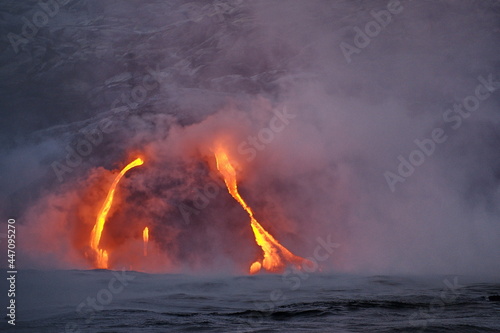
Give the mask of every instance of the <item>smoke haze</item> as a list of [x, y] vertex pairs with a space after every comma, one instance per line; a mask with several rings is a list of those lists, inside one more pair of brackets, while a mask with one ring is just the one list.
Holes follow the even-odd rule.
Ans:
[[[386, 1], [233, 1], [217, 2], [105, 1], [87, 0], [62, 4], [50, 21], [16, 52], [7, 34], [22, 34], [22, 16], [31, 18], [38, 9], [37, 2], [27, 1], [16, 14], [9, 9], [16, 1], [3, 1], [0, 10], [7, 23], [0, 28], [4, 46], [0, 56], [2, 128], [1, 137], [1, 216], [17, 218], [19, 265], [36, 268], [93, 269], [88, 243], [91, 228], [116, 172], [139, 155], [146, 163], [128, 172], [119, 185], [100, 244], [111, 250], [110, 265], [154, 272], [213, 272], [244, 273], [261, 252], [254, 240], [247, 215], [228, 193], [215, 167], [214, 146], [223, 143], [236, 166], [240, 191], [264, 227], [297, 256], [312, 257], [320, 236], [340, 245], [327, 261], [321, 263], [327, 271], [386, 274], [395, 273], [421, 274], [428, 273], [500, 275], [500, 200], [499, 25], [500, 7], [497, 1], [402, 1], [397, 4]], [[142, 258], [142, 229], [150, 227], [149, 260]], [[467, 112], [469, 96], [479, 103], [475, 111]], [[386, 13], [384, 24], [373, 25], [381, 11]], [[427, 142], [427, 153], [414, 142]], [[462, 113], [451, 110], [463, 103]], [[378, 33], [365, 29], [378, 26]]]

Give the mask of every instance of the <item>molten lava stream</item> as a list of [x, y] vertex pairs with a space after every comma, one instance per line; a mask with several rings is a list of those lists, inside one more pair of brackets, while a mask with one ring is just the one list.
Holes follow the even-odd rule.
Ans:
[[113, 201], [115, 190], [119, 182], [126, 172], [134, 167], [142, 165], [144, 162], [141, 158], [137, 158], [122, 169], [118, 175], [115, 178], [109, 190], [106, 198], [97, 216], [96, 222], [92, 230], [90, 240], [90, 246], [94, 251], [96, 255], [96, 268], [101, 268], [108, 269], [108, 252], [100, 248], [99, 249], [99, 245], [106, 220], [107, 215], [111, 207]]
[[269, 272], [280, 272], [284, 270], [286, 266], [293, 265], [298, 269], [302, 269], [302, 265], [309, 261], [293, 254], [276, 240], [271, 234], [269, 234], [255, 218], [253, 212], [240, 195], [237, 188], [236, 173], [228, 158], [227, 154], [220, 146], [215, 153], [217, 168], [222, 175], [229, 192], [233, 197], [243, 208], [247, 212], [251, 219], [251, 226], [255, 237], [256, 243], [263, 249], [263, 259], [255, 262], [250, 267], [250, 273], [254, 274], [260, 271], [262, 267]]
[[144, 256], [147, 256], [147, 252], [149, 237], [149, 231], [148, 227], [145, 227], [143, 231], [143, 235], [144, 249]]

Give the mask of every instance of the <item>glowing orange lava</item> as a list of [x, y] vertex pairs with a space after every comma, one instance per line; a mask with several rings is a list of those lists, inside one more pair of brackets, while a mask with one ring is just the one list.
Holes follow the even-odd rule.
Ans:
[[144, 249], [144, 256], [147, 256], [147, 251], [149, 236], [149, 231], [148, 227], [145, 227], [143, 231], [143, 235]]
[[97, 216], [96, 222], [92, 230], [90, 240], [90, 246], [96, 254], [96, 268], [101, 268], [108, 269], [108, 252], [105, 250], [99, 248], [99, 244], [106, 220], [107, 215], [111, 207], [113, 200], [116, 187], [121, 179], [125, 174], [129, 170], [134, 167], [142, 165], [144, 162], [141, 158], [137, 158], [122, 169], [118, 175], [115, 178], [112, 184], [105, 200], [102, 207], [99, 212]]
[[236, 173], [234, 168], [230, 162], [226, 152], [223, 148], [218, 147], [215, 153], [217, 168], [222, 175], [228, 190], [235, 200], [238, 201], [251, 218], [251, 226], [255, 237], [256, 243], [263, 249], [263, 259], [255, 262], [250, 266], [250, 274], [258, 273], [263, 268], [270, 272], [281, 272], [289, 265], [293, 265], [298, 269], [302, 269], [302, 264], [306, 263], [308, 260], [295, 255], [279, 243], [272, 235], [268, 233], [254, 217], [253, 212], [240, 195], [237, 186]]

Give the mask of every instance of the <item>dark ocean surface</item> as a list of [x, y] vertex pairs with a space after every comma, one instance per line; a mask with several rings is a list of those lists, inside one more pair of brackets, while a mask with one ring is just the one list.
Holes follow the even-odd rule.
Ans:
[[31, 270], [18, 273], [16, 327], [7, 330], [18, 332], [309, 332], [500, 332], [500, 302], [491, 296], [500, 295], [500, 283], [461, 276], [364, 276], [329, 274], [311, 275], [291, 273], [287, 274], [248, 276], [203, 276], [150, 274], [102, 270], [88, 271], [35, 271]]

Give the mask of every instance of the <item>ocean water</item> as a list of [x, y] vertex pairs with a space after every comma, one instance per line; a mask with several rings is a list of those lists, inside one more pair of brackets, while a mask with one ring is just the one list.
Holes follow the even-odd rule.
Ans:
[[461, 276], [362, 276], [339, 274], [310, 274], [290, 272], [286, 274], [247, 276], [196, 276], [99, 270], [89, 271], [41, 271], [30, 270], [18, 272], [16, 327], [7, 327], [3, 321], [1, 328], [14, 332], [246, 332], [500, 332], [500, 303], [492, 296], [500, 294], [500, 283]]

